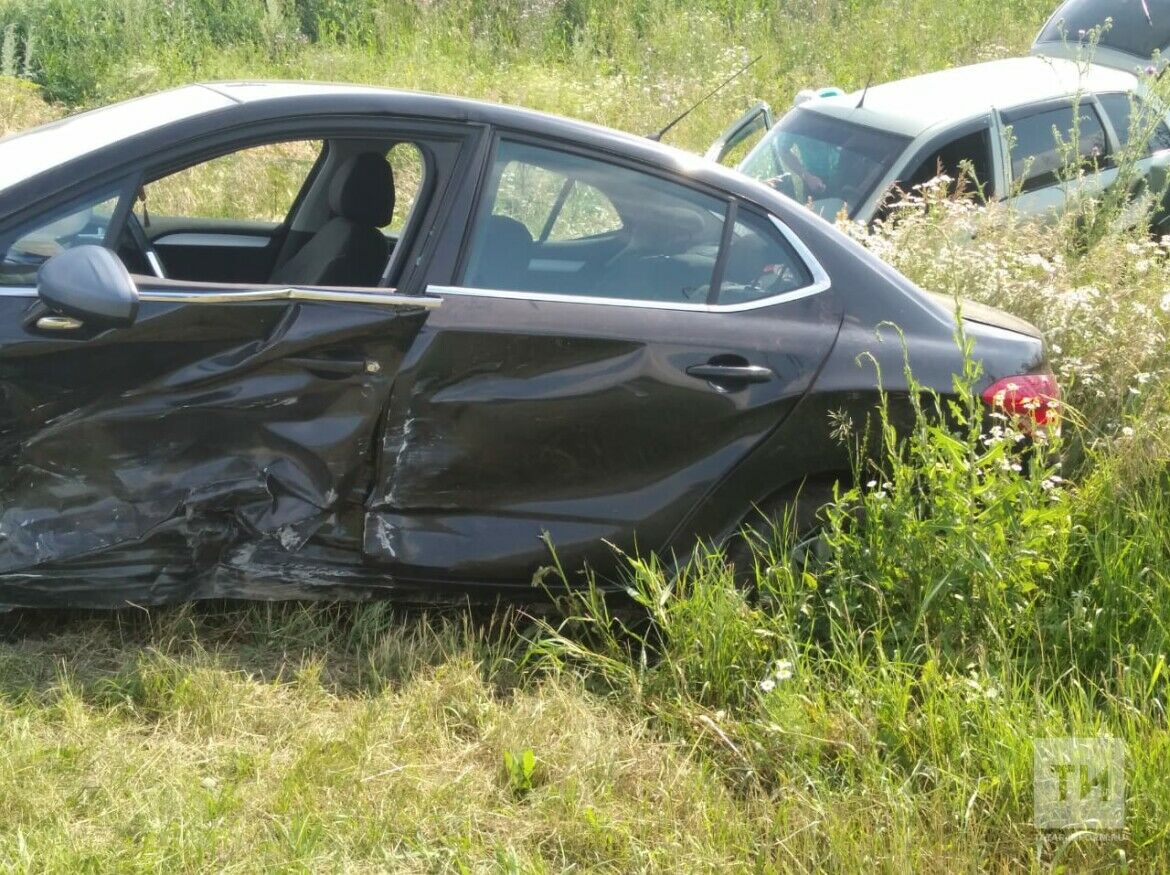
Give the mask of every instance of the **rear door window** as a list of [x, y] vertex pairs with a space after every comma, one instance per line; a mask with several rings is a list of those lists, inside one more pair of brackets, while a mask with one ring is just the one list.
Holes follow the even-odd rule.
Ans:
[[1013, 181], [1022, 193], [1059, 183], [1066, 168], [1079, 166], [1089, 171], [1111, 165], [1108, 142], [1101, 120], [1091, 105], [1083, 104], [1075, 107], [1069, 105], [1005, 116], [1011, 135], [1011, 165]]
[[624, 225], [612, 202], [597, 188], [579, 180], [565, 180], [566, 192], [550, 214], [546, 222], [542, 237], [549, 240], [575, 240], [620, 232]]
[[707, 304], [727, 212], [727, 202], [656, 175], [588, 157], [504, 139], [498, 148], [485, 197], [473, 233], [463, 285], [484, 290], [534, 292], [668, 304]]
[[1170, 129], [1165, 122], [1149, 105], [1144, 103], [1135, 95], [1127, 93], [1110, 93], [1098, 95], [1098, 99], [1110, 121], [1118, 138], [1121, 150], [1126, 150], [1134, 136], [1145, 140], [1145, 146], [1138, 157], [1147, 157], [1155, 152], [1170, 149]]

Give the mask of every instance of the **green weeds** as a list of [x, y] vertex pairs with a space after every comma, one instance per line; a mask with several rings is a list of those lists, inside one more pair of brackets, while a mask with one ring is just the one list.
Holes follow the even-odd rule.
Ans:
[[[1041, 326], [1069, 402], [1063, 437], [1024, 453], [1011, 422], [984, 421], [969, 369], [946, 398], [915, 394], [915, 427], [897, 436], [883, 410], [852, 428], [859, 480], [825, 511], [818, 548], [796, 563], [785, 526], [759, 547], [755, 590], [743, 593], [717, 550], [700, 551], [677, 573], [652, 557], [628, 558], [625, 581], [634, 613], [591, 586], [561, 597], [565, 618], [540, 625], [515, 613], [411, 615], [384, 606], [214, 605], [100, 616], [25, 614], [4, 619], [0, 662], [0, 869], [15, 871], [821, 871], [1165, 869], [1170, 863], [1170, 743], [1166, 715], [1170, 613], [1170, 361], [1170, 258], [1164, 245], [1127, 220], [1121, 196], [1081, 202], [1051, 225], [1029, 223], [999, 207], [983, 209], [926, 194], [865, 243], [926, 288], [1003, 307]], [[671, 134], [672, 141], [699, 150], [754, 97], [783, 108], [800, 86], [850, 86], [1021, 51], [1052, 7], [1050, 0], [769, 3], [741, 0], [689, 4], [668, 0], [443, 0], [391, 3], [332, 0], [0, 0], [0, 134], [41, 122], [66, 110], [198, 78], [285, 77], [361, 81], [507, 100], [639, 131], [654, 129], [755, 53], [766, 59]], [[1122, 835], [1039, 834], [1031, 825], [1034, 738], [1113, 735], [1129, 749], [1126, 832]]]
[[[569, 595], [564, 622], [550, 624], [529, 657], [555, 676], [581, 676], [608, 702], [650, 716], [667, 736], [702, 749], [729, 785], [784, 812], [795, 795], [819, 815], [793, 845], [802, 864], [816, 855], [829, 868], [857, 869], [857, 859], [884, 859], [906, 847], [937, 861], [931, 851], [962, 834], [960, 859], [985, 867], [1105, 864], [1125, 860], [1166, 863], [1166, 796], [1157, 777], [1170, 752], [1164, 743], [1170, 580], [1162, 443], [1152, 443], [1125, 487], [1112, 448], [1095, 448], [1073, 485], [1059, 474], [1063, 443], [1055, 432], [1025, 440], [1010, 421], [987, 419], [971, 389], [979, 371], [971, 364], [948, 399], [916, 391], [914, 427], [896, 434], [885, 409], [877, 411], [877, 441], [857, 443], [858, 487], [843, 491], [823, 513], [822, 549], [814, 558], [793, 559], [793, 538], [782, 528], [761, 548], [754, 592], [740, 593], [718, 555], [700, 555], [677, 576], [652, 562], [630, 561], [626, 586], [650, 622], [636, 625], [612, 616], [592, 588]], [[1100, 735], [1124, 740], [1132, 759], [1126, 834], [1095, 838], [1091, 831], [1057, 849], [1032, 827], [1033, 742], [1035, 738]], [[861, 830], [854, 806], [862, 798], [876, 820]]]

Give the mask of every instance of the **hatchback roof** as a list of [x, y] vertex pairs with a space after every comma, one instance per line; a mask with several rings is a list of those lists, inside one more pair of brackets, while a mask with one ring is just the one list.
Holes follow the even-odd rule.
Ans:
[[1057, 9], [1041, 31], [1032, 47], [1032, 53], [1059, 57], [1078, 58], [1091, 57], [1094, 62], [1130, 71], [1153, 64], [1157, 57], [1157, 67], [1166, 64], [1165, 54], [1170, 45], [1170, 0], [1066, 0]]
[[995, 108], [1001, 110], [1075, 94], [1133, 90], [1137, 82], [1136, 75], [1103, 66], [1078, 64], [1069, 60], [1033, 56], [993, 61], [943, 70], [870, 87], [861, 102], [862, 92], [812, 100], [802, 106], [856, 123], [915, 137], [936, 126], [957, 123]]

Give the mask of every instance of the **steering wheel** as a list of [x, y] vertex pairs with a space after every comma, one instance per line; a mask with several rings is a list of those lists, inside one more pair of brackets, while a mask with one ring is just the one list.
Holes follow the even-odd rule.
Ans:
[[166, 276], [162, 261], [146, 233], [140, 221], [133, 211], [130, 211], [126, 221], [126, 228], [134, 245], [154, 276], [165, 280]]
[[787, 197], [794, 199], [797, 197], [795, 181], [792, 172], [785, 171], [780, 174], [765, 180], [766, 184]]

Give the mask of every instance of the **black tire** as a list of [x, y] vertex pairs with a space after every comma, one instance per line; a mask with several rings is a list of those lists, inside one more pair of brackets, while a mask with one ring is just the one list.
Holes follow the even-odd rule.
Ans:
[[754, 591], [756, 587], [758, 563], [764, 560], [777, 533], [783, 531], [786, 521], [794, 543], [788, 552], [790, 561], [799, 567], [823, 557], [825, 546], [818, 536], [824, 524], [823, 508], [833, 501], [834, 482], [817, 481], [783, 493], [767, 501], [749, 514], [727, 545], [725, 555], [727, 563], [732, 569], [736, 586], [746, 591]]

